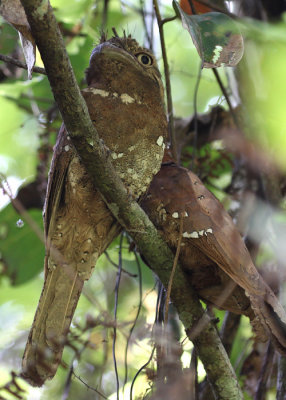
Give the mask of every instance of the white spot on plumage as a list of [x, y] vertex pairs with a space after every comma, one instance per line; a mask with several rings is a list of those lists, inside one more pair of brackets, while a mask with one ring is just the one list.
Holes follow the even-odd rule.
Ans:
[[190, 237], [193, 238], [199, 238], [199, 235], [197, 231], [194, 231], [190, 233]]
[[203, 236], [204, 232], [204, 230], [201, 230], [198, 232], [200, 236]]
[[124, 94], [121, 94], [120, 98], [123, 103], [126, 104], [130, 104], [135, 102], [135, 99], [130, 96], [126, 93], [122, 93]]
[[181, 235], [185, 238], [190, 238], [190, 233], [186, 232], [185, 232]]
[[186, 238], [199, 238], [199, 233], [196, 231], [194, 231], [190, 233], [188, 232], [184, 232], [182, 236]]
[[156, 142], [158, 146], [162, 146], [163, 144], [163, 140], [164, 142], [163, 136], [159, 136]]
[[69, 145], [66, 145], [64, 148], [65, 151], [68, 152], [70, 148]]
[[172, 215], [172, 217], [176, 219], [177, 218], [179, 218], [179, 213], [178, 212], [174, 212]]
[[100, 97], [105, 97], [109, 96], [109, 92], [101, 89], [93, 88], [89, 88], [92, 93], [95, 94], [102, 96]]

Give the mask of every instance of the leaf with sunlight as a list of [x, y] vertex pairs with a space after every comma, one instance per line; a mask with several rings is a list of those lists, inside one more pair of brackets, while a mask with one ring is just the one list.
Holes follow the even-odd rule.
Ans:
[[236, 66], [242, 58], [244, 49], [243, 39], [237, 24], [229, 17], [224, 14], [216, 12], [212, 12], [199, 15], [189, 15], [184, 12], [177, 1], [173, 0], [173, 6], [176, 12], [181, 18], [183, 27], [189, 32], [200, 56], [202, 61], [202, 67], [209, 68], [224, 67], [222, 66], [231, 67]]

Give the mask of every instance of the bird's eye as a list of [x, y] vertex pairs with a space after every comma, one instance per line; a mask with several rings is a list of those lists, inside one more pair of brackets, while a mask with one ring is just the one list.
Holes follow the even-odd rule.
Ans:
[[145, 66], [151, 66], [153, 64], [153, 60], [151, 56], [145, 53], [140, 53], [136, 55], [137, 58], [139, 62]]

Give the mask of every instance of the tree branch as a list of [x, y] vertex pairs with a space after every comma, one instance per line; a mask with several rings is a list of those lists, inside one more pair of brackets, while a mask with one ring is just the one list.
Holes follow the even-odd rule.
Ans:
[[[90, 176], [101, 193], [110, 210], [134, 240], [142, 253], [162, 282], [167, 288], [169, 278], [173, 263], [174, 256], [139, 205], [130, 197], [122, 182], [118, 177], [90, 119], [86, 105], [82, 97], [73, 73], [69, 59], [65, 50], [62, 38], [50, 5], [46, 0], [22, 0], [30, 25], [32, 33], [42, 57], [54, 96], [64, 120], [65, 125], [82, 160]], [[192, 338], [197, 348], [197, 352], [203, 363], [217, 398], [222, 399], [242, 399], [243, 397], [237, 382], [234, 372], [220, 340], [213, 322], [209, 321], [204, 331], [200, 331], [198, 336]], [[191, 327], [199, 321], [205, 315], [196, 295], [188, 284], [179, 265], [173, 281], [171, 297], [178, 311], [180, 318], [186, 329], [191, 335], [193, 331]]]
[[[12, 58], [12, 57], [1, 54], [0, 55], [0, 60], [7, 63], [12, 64], [19, 67], [27, 70], [27, 65], [23, 62], [19, 60]], [[34, 66], [33, 68], [33, 72], [34, 72], [46, 75], [46, 72], [44, 68]]]

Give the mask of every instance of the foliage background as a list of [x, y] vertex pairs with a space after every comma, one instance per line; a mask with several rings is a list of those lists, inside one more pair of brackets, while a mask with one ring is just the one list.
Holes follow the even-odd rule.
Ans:
[[[1, 287], [0, 294], [0, 387], [10, 379], [10, 370], [19, 371], [22, 353], [43, 283], [42, 271], [44, 252], [41, 233], [42, 229], [41, 211], [33, 207], [24, 219], [24, 227], [16, 226], [19, 218], [10, 201], [19, 188], [46, 176], [52, 149], [61, 121], [46, 77], [34, 73], [31, 81], [26, 81], [26, 72], [9, 64], [1, 64], [0, 75], [0, 169], [3, 187], [10, 197], [0, 192], [1, 211], [0, 216]], [[115, 398], [116, 385], [112, 359], [114, 293], [117, 270], [110, 261], [118, 265], [118, 256], [122, 249], [123, 267], [137, 277], [123, 274], [119, 294], [118, 317], [117, 358], [120, 380], [124, 380], [124, 349], [131, 322], [135, 318], [140, 298], [140, 286], [138, 282], [138, 264], [125, 236], [122, 247], [117, 239], [108, 251], [109, 258], [102, 256], [79, 304], [72, 329], [71, 342], [78, 350], [79, 362], [74, 359], [75, 352], [69, 345], [64, 352], [65, 367], [59, 369], [56, 378], [41, 389], [34, 389], [24, 384], [29, 399], [61, 398], [78, 399], [99, 398], [94, 391], [88, 389], [75, 377], [70, 388], [66, 387], [69, 366], [73, 364], [76, 375], [82, 377], [87, 384], [98, 389], [111, 399]], [[240, 95], [242, 100], [241, 111], [247, 139], [262, 151], [262, 165], [273, 159], [278, 162], [280, 175], [285, 174], [285, 81], [284, 77], [285, 57], [285, 23], [283, 19], [278, 23], [243, 22], [242, 28], [246, 39], [245, 57], [235, 75], [233, 71], [219, 70], [235, 107]], [[51, 2], [65, 38], [66, 46], [79, 84], [84, 88], [84, 71], [88, 64], [90, 52], [98, 40], [103, 24], [104, 1], [81, 0], [70, 2], [55, 0]], [[172, 92], [175, 117], [190, 119], [194, 111], [194, 94], [200, 64], [200, 60], [187, 32], [183, 29], [178, 19], [165, 25], [164, 29], [171, 75]], [[140, 261], [143, 276], [142, 289], [142, 311], [132, 336], [128, 358], [129, 373], [127, 387], [122, 398], [128, 398], [127, 394], [136, 371], [148, 360], [152, 347], [150, 339], [155, 314], [157, 297], [156, 280], [151, 271]], [[222, 143], [218, 141], [200, 148], [196, 168], [201, 177], [207, 177], [210, 162], [220, 157], [210, 179], [204, 180], [225, 205], [231, 209], [234, 200], [225, 190], [231, 182], [234, 167], [233, 163], [221, 156]], [[142, 43], [147, 42], [141, 11], [143, 2], [147, 13], [152, 11], [152, 2], [109, 0], [106, 28], [110, 35], [114, 26], [120, 34], [124, 29]], [[262, 265], [267, 261], [281, 265], [284, 255], [285, 219], [283, 195], [277, 198], [274, 188], [271, 192], [273, 206], [279, 208], [265, 236], [261, 235], [262, 220], [252, 236], [259, 237], [260, 249], [257, 262]], [[203, 70], [196, 102], [198, 113], [209, 113], [211, 106], [220, 105], [227, 109], [226, 102], [211, 70]], [[243, 318], [233, 348], [231, 359], [238, 370], [252, 347], [251, 334], [248, 321]], [[0, 52], [22, 59], [17, 32], [1, 19]], [[135, 394], [141, 397], [148, 389], [152, 380], [143, 372], [135, 383]], [[182, 364], [187, 368], [190, 363], [192, 345], [185, 340], [183, 345]], [[163, 72], [158, 30], [154, 22], [154, 50]], [[162, 16], [172, 16], [174, 12], [168, 0], [161, 3]], [[179, 333], [180, 340], [184, 341], [184, 333], [174, 312], [172, 324]], [[267, 189], [277, 177], [266, 173], [263, 181]], [[203, 379], [205, 374], [202, 365], [199, 365], [199, 380]], [[184, 154], [190, 154], [193, 148], [188, 144]], [[236, 156], [227, 149], [230, 161]], [[275, 398], [270, 389], [267, 399]], [[216, 314], [223, 320], [223, 311]], [[95, 327], [86, 329], [96, 321]], [[42, 66], [38, 55], [37, 65]], [[156, 367], [153, 361], [149, 367]]]

